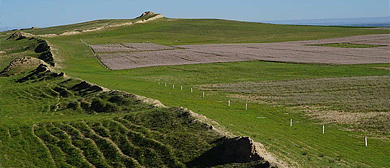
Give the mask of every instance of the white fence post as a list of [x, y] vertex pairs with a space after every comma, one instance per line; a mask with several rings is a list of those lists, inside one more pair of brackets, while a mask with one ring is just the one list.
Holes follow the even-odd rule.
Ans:
[[293, 121], [294, 120], [290, 119], [290, 127], [292, 127]]
[[325, 130], [324, 124], [322, 127], [322, 134], [324, 134]]
[[183, 90], [183, 87], [181, 85], [181, 90]]
[[167, 83], [165, 83], [165, 87], [167, 87]]
[[205, 97], [205, 93], [203, 91], [202, 97]]
[[368, 146], [367, 137], [365, 137], [365, 146], [367, 147]]
[[232, 101], [228, 100], [228, 106], [231, 106], [231, 102]]
[[191, 93], [193, 93], [193, 88], [191, 88]]
[[245, 106], [245, 110], [249, 109], [248, 108], [248, 104], [246, 102]]
[[175, 87], [173, 83], [172, 87], [174, 90]]

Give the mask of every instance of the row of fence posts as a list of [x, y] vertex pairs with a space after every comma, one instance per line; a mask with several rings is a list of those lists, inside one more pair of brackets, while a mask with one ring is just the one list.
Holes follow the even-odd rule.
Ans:
[[[368, 142], [367, 137], [364, 137], [364, 144], [367, 148], [368, 145]], [[322, 125], [322, 134], [325, 134], [325, 125]], [[293, 119], [290, 119], [290, 127], [293, 127]], [[245, 110], [248, 110], [248, 103], [245, 103]], [[229, 101], [227, 103], [230, 108], [231, 105], [231, 100], [227, 100]], [[205, 97], [205, 92], [202, 92], [202, 97]], [[193, 93], [193, 88], [190, 88], [190, 92]], [[175, 85], [173, 83], [172, 88], [173, 89], [175, 89]], [[183, 90], [183, 86], [180, 86], [180, 90]], [[167, 83], [164, 83], [164, 86], [167, 87]], [[161, 85], [160, 81], [159, 83], [158, 81], [158, 85]]]

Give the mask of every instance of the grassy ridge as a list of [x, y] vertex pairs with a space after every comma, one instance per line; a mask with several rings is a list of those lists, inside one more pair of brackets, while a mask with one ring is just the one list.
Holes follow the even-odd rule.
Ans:
[[0, 54], [0, 69], [2, 70], [14, 59], [18, 57], [27, 56], [35, 57], [38, 58], [39, 54], [35, 52], [34, 53], [34, 49], [38, 43], [39, 42], [35, 39], [30, 40], [28, 39], [24, 39], [16, 41], [12, 40], [6, 40], [8, 36], [3, 34], [0, 37], [0, 51], [4, 51]]
[[110, 26], [114, 25], [127, 23], [134, 22], [144, 19], [147, 19], [151, 17], [154, 17], [156, 15], [151, 15], [149, 16], [140, 17], [133, 19], [104, 19], [85, 22], [73, 24], [58, 26], [43, 28], [25, 30], [23, 31], [30, 33], [38, 35], [51, 34], [57, 34], [57, 35], [62, 33], [69, 32], [73, 31], [80, 32], [87, 30]]
[[[0, 78], [1, 85], [0, 96], [0, 167], [138, 167], [142, 166], [151, 167], [185, 167], [187, 163], [191, 161], [216, 145], [215, 141], [223, 137], [210, 130], [208, 125], [198, 122], [186, 111], [180, 108], [156, 108], [137, 99], [132, 95], [117, 91], [103, 92], [96, 86], [87, 84], [77, 79], [67, 79], [60, 76], [53, 76], [54, 72], [40, 71], [32, 71], [29, 75], [23, 74], [4, 78]], [[240, 164], [242, 167], [259, 165], [263, 165], [262, 161]], [[231, 167], [235, 166], [228, 163], [224, 167]]]

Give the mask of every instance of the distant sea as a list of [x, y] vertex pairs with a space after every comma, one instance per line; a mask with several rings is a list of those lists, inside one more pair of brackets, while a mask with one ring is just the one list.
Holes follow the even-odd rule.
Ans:
[[329, 26], [343, 26], [364, 27], [390, 27], [390, 17], [368, 17], [366, 18], [355, 18], [335, 19], [321, 19], [301, 20], [286, 20], [268, 21], [264, 21], [264, 23], [282, 24], [297, 25], [308, 25]]

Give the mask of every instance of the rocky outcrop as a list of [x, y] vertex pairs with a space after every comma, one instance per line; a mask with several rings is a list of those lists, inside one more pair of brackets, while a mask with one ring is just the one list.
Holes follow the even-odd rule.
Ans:
[[210, 167], [218, 165], [222, 165], [232, 163], [247, 163], [257, 161], [258, 163], [257, 167], [271, 167], [269, 162], [265, 161], [257, 152], [254, 142], [251, 138], [247, 137], [238, 137], [230, 138], [225, 136], [214, 142], [216, 146], [199, 157], [192, 161], [187, 164], [191, 167]]
[[149, 104], [155, 107], [159, 107], [159, 108], [163, 107], [167, 107], [166, 106], [162, 104], [159, 100], [153, 99], [138, 95], [132, 94], [129, 95], [134, 95], [136, 99], [137, 99], [147, 104]]
[[147, 11], [143, 13], [139, 16], [142, 17], [150, 16], [155, 15], [157, 14], [151, 11]]
[[[29, 38], [29, 40], [36, 40], [38, 44], [37, 45], [33, 44], [33, 45], [29, 47], [35, 47], [34, 49], [35, 53], [39, 53], [40, 54], [38, 58], [51, 65], [51, 66], [55, 66], [53, 54], [51, 50], [51, 48], [49, 44], [46, 40], [40, 39], [37, 38], [30, 34], [22, 32], [15, 32], [11, 34], [6, 40], [15, 40], [15, 41], [27, 38]], [[30, 48], [26, 48], [26, 50], [28, 49]]]
[[51, 72], [50, 68], [45, 64], [40, 64], [37, 68], [30, 72], [30, 74], [24, 77], [17, 80], [17, 82], [21, 83], [29, 81], [33, 82], [38, 81], [50, 79], [58, 77], [65, 77], [65, 75], [63, 72], [59, 73]]
[[20, 40], [28, 37], [21, 32], [15, 32], [11, 34], [6, 40]]
[[256, 161], [262, 159], [264, 159], [256, 153], [256, 148], [255, 148], [253, 140], [249, 137], [237, 137], [233, 138], [223, 137], [221, 141], [223, 142], [221, 144], [216, 147], [219, 148], [219, 153], [227, 159], [237, 163], [244, 162]]
[[38, 45], [35, 49], [34, 51], [37, 53], [40, 53], [40, 56], [38, 58], [44, 61], [52, 66], [55, 66], [53, 54], [51, 51], [51, 48], [47, 41], [45, 40], [38, 39]]
[[96, 92], [103, 91], [103, 88], [97, 85], [94, 85], [89, 83], [85, 81], [83, 81], [78, 84], [75, 85], [70, 89], [74, 91], [87, 92]]
[[4, 70], [0, 72], [0, 76], [6, 76], [15, 75], [20, 73], [28, 69], [32, 69], [37, 67], [39, 65], [45, 63], [41, 60], [33, 57], [19, 57], [21, 58], [17, 58], [12, 61], [11, 62]]

